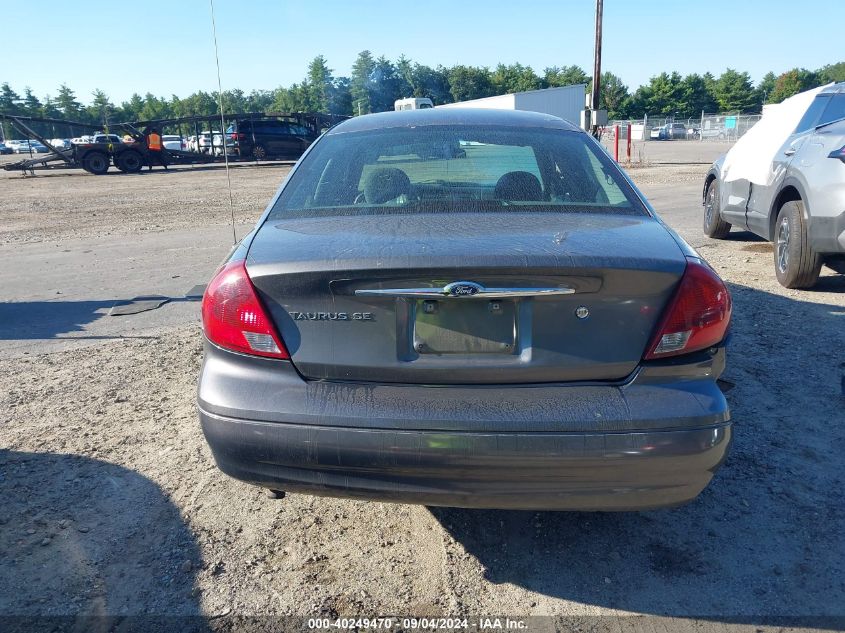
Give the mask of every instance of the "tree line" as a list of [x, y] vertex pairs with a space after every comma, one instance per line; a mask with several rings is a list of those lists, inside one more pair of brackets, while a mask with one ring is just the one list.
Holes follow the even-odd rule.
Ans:
[[[430, 97], [436, 105], [509, 93], [585, 83], [589, 92], [592, 78], [578, 65], [546, 67], [541, 74], [522, 64], [499, 64], [494, 68], [462, 65], [433, 67], [414, 62], [402, 56], [395, 62], [366, 50], [358, 54], [349, 76], [335, 76], [325, 57], [320, 54], [310, 62], [301, 81], [290, 86], [246, 93], [239, 89], [225, 90], [222, 99], [225, 112], [323, 112], [350, 116], [391, 110], [396, 99], [407, 97]], [[833, 81], [845, 81], [845, 61], [811, 71], [799, 67], [777, 75], [771, 71], [755, 86], [748, 73], [729, 68], [717, 77], [710, 73], [682, 75], [676, 72], [662, 72], [632, 92], [621, 78], [611, 72], [604, 72], [601, 77], [600, 94], [601, 107], [607, 109], [611, 119], [641, 118], [645, 115], [682, 118], [695, 117], [703, 113], [759, 113], [764, 103], [777, 103], [801, 91]], [[26, 86], [20, 95], [6, 82], [0, 85], [0, 113], [71, 120], [101, 126], [110, 122], [139, 121], [188, 116], [210, 116], [219, 112], [216, 92], [199, 91], [184, 98], [134, 94], [127, 100], [115, 105], [103, 90], [95, 89], [88, 104], [83, 104], [71, 88], [62, 83], [55, 96], [47, 95], [40, 99]]]

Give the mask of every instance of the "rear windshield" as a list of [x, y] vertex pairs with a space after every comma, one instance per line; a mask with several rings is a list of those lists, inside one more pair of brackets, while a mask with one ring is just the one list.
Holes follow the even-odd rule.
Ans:
[[845, 118], [845, 93], [837, 93], [832, 96], [827, 106], [821, 116], [818, 122], [818, 125], [824, 125]]
[[554, 129], [468, 126], [421, 126], [329, 135], [319, 140], [291, 176], [270, 214], [270, 218], [299, 217], [316, 215], [418, 212], [515, 211], [570, 211], [635, 214], [647, 213], [619, 171], [606, 154], [585, 134]]
[[815, 126], [822, 112], [828, 104], [830, 98], [828, 94], [822, 94], [815, 97], [800, 121], [799, 122], [794, 133], [801, 133]]

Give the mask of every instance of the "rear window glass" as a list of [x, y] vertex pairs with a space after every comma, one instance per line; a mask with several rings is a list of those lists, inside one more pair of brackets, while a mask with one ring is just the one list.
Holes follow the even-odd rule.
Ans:
[[833, 96], [821, 116], [817, 124], [820, 125], [845, 118], [845, 93], [838, 93]]
[[795, 133], [801, 133], [815, 126], [820, 117], [822, 112], [828, 104], [830, 98], [828, 94], [815, 97], [802, 118], [796, 128]]
[[415, 212], [522, 211], [572, 211], [646, 214], [645, 210], [618, 169], [604, 152], [583, 133], [550, 129], [492, 128], [477, 126], [424, 126], [411, 129], [389, 129], [363, 132], [331, 134], [319, 140], [292, 175], [271, 211], [271, 218], [335, 214], [357, 214]]
[[255, 134], [260, 134], [275, 135], [284, 134], [287, 132], [286, 128], [283, 124], [279, 124], [275, 122], [255, 122], [252, 128]]

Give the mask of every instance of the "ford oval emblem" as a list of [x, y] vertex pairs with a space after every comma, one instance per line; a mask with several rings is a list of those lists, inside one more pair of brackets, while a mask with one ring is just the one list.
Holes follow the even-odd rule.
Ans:
[[451, 283], [444, 287], [444, 293], [450, 296], [458, 297], [463, 296], [472, 296], [484, 290], [483, 286], [474, 282], [461, 281]]

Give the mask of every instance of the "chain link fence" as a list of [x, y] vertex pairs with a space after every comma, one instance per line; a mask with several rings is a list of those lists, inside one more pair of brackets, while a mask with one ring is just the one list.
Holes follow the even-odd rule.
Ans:
[[641, 119], [617, 120], [610, 121], [608, 125], [603, 131], [602, 136], [611, 139], [615, 137], [617, 124], [619, 127], [620, 139], [627, 139], [628, 126], [631, 125], [631, 140], [638, 140], [735, 141], [743, 135], [760, 119], [762, 115], [712, 114], [704, 114], [699, 117], [686, 118], [668, 117], [645, 117]]

